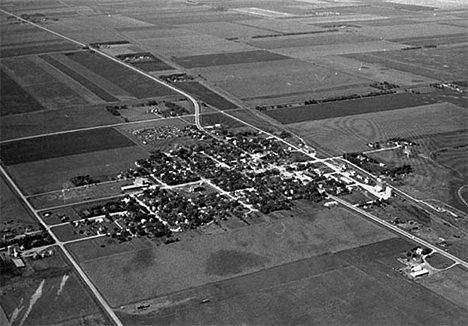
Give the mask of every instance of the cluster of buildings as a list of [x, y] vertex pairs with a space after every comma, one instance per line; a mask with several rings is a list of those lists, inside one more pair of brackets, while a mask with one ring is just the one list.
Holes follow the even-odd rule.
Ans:
[[182, 137], [187, 137], [195, 139], [203, 140], [207, 138], [207, 134], [201, 131], [196, 127], [191, 125], [182, 127], [169, 125], [157, 127], [132, 130], [131, 134], [138, 138], [144, 144], [152, 141], [170, 139]]

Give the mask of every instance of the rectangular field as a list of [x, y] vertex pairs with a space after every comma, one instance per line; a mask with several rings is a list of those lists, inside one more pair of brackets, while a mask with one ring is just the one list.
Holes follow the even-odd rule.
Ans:
[[32, 112], [45, 109], [31, 94], [26, 91], [17, 83], [11, 78], [2, 70], [0, 70], [0, 83], [3, 87], [0, 87], [0, 100], [1, 106], [0, 115], [3, 116], [22, 113]]
[[233, 65], [199, 68], [192, 69], [196, 74], [200, 74], [227, 92], [241, 99], [247, 99], [271, 96], [272, 97], [280, 97], [291, 94], [302, 94], [308, 92], [312, 93], [359, 84], [368, 83], [368, 80], [342, 72], [341, 73], [330, 67], [325, 67], [321, 65], [316, 65], [297, 59], [291, 59], [289, 60], [279, 60], [274, 62], [274, 70], [271, 62], [259, 62]]
[[[306, 220], [299, 218], [286, 218], [269, 223], [262, 223], [220, 234], [197, 237], [162, 247], [156, 247], [94, 259], [99, 252], [83, 251], [81, 243], [71, 244], [70, 248], [97, 286], [113, 306], [143, 300], [200, 285], [229, 278], [235, 275], [240, 275], [326, 253], [338, 251], [392, 238], [393, 234], [386, 231], [344, 209], [339, 208], [332, 212], [325, 210], [317, 212], [313, 215], [308, 215]], [[152, 287], [146, 286], [151, 281]]]
[[183, 27], [194, 31], [200, 33], [217, 37], [225, 39], [238, 38], [245, 38], [250, 37], [272, 35], [276, 34], [276, 32], [269, 30], [233, 23], [235, 22], [201, 22], [203, 23], [189, 24], [184, 24]]
[[468, 116], [467, 110], [448, 103], [439, 103], [404, 109], [396, 111], [386, 111], [312, 121], [302, 122], [287, 125], [291, 130], [301, 136], [307, 141], [319, 147], [328, 149], [331, 153], [338, 154], [345, 152], [364, 151], [369, 148], [365, 145], [370, 142], [383, 141], [393, 137], [406, 137], [410, 139], [427, 134], [449, 132], [466, 129], [466, 123]]
[[73, 79], [88, 89], [96, 95], [103, 100], [107, 102], [118, 102], [118, 99], [113, 96], [104, 90], [94, 83], [90, 81], [65, 65], [51, 57], [47, 55], [41, 55], [40, 58], [60, 71]]
[[212, 91], [203, 85], [197, 82], [182, 82], [184, 83], [179, 83], [175, 86], [191, 94], [210, 105], [221, 110], [227, 110], [232, 109], [238, 107], [234, 103], [230, 102], [220, 95]]
[[67, 53], [68, 57], [88, 69], [107, 79], [116, 85], [139, 99], [169, 95], [173, 95], [174, 92], [162, 85], [112, 61], [104, 58], [100, 55], [92, 52], [86, 52]]
[[216, 54], [181, 57], [175, 60], [178, 64], [186, 68], [208, 67], [213, 66], [231, 65], [255, 62], [262, 62], [291, 59], [289, 57], [263, 50], [257, 50], [255, 51], [239, 52]]
[[52, 52], [56, 52], [69, 51], [78, 49], [78, 47], [71, 43], [61, 42], [55, 42], [51, 43], [42, 45], [19, 46], [11, 47], [2, 47], [0, 54], [0, 58], [12, 57], [22, 55], [20, 56], [26, 55], [39, 54]]
[[312, 120], [317, 120], [363, 114], [384, 111], [395, 110], [435, 103], [436, 99], [429, 94], [397, 93], [399, 94], [393, 94], [350, 100], [338, 101], [298, 107], [269, 110], [265, 111], [266, 114], [284, 124], [288, 124]]
[[0, 155], [2, 162], [6, 165], [13, 165], [66, 156], [124, 147], [136, 146], [132, 141], [124, 136], [114, 129], [110, 128], [103, 128], [101, 129], [95, 129], [87, 131], [79, 131], [56, 135], [39, 137], [30, 139], [5, 143], [0, 146], [1, 151]]

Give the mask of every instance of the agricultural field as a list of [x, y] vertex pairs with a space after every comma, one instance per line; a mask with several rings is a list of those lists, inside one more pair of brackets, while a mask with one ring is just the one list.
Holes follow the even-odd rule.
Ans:
[[408, 72], [426, 77], [435, 79], [462, 80], [466, 80], [465, 68], [468, 57], [466, 44], [462, 46], [431, 49], [419, 49], [404, 51], [391, 51], [368, 54], [348, 54], [344, 56], [354, 59], [373, 64], [380, 64], [389, 68]]
[[174, 94], [171, 90], [154, 81], [142, 76], [135, 72], [130, 70], [95, 53], [91, 52], [76, 52], [72, 53], [68, 53], [67, 56], [74, 61], [86, 68], [96, 73], [129, 93], [139, 99], [163, 96]]
[[[30, 325], [58, 323], [80, 318], [93, 314], [99, 314], [100, 310], [93, 299], [80, 282], [75, 273], [71, 271], [61, 257], [61, 253], [55, 248], [55, 255], [41, 260], [28, 260], [26, 270], [22, 270], [23, 276], [11, 279], [8, 286], [2, 285], [2, 290], [0, 296], [2, 304], [1, 305], [11, 325]], [[106, 317], [100, 315], [98, 320], [107, 321]], [[21, 305], [28, 309], [20, 309]]]
[[191, 30], [200, 33], [217, 37], [224, 39], [241, 38], [253, 37], [270, 35], [274, 35], [277, 33], [270, 30], [261, 29], [253, 27], [230, 22], [223, 21], [221, 22], [207, 22], [192, 24], [184, 24], [183, 28]]
[[266, 114], [284, 124], [289, 124], [312, 120], [318, 120], [378, 112], [396, 110], [411, 107], [421, 106], [434, 103], [435, 98], [430, 94], [399, 93], [358, 99], [333, 102], [290, 108], [267, 110]]
[[197, 82], [183, 82], [176, 85], [180, 89], [190, 93], [203, 102], [207, 103], [209, 105], [221, 110], [227, 110], [236, 108], [237, 106], [220, 95], [214, 92], [205, 86]]
[[176, 61], [178, 64], [186, 68], [192, 68], [216, 66], [230, 65], [247, 63], [256, 62], [263, 62], [281, 60], [286, 60], [291, 58], [285, 56], [266, 51], [256, 50], [258, 51], [240, 52], [208, 55], [204, 55], [184, 57], [178, 58]]
[[345, 152], [363, 151], [368, 150], [366, 144], [370, 142], [387, 140], [393, 137], [405, 137], [411, 139], [423, 135], [457, 131], [466, 129], [466, 118], [467, 113], [465, 109], [448, 103], [438, 103], [418, 107], [349, 116], [289, 124], [288, 128], [316, 146], [324, 148], [335, 154], [341, 154]]
[[[112, 305], [116, 306], [142, 300], [238, 275], [252, 272], [305, 258], [330, 252], [334, 252], [366, 244], [393, 238], [393, 234], [383, 230], [343, 209], [339, 208], [331, 212], [327, 210], [320, 210], [308, 216], [308, 220], [288, 218], [266, 224], [262, 223], [220, 234], [198, 237], [168, 245], [94, 259], [81, 250], [76, 251], [77, 245], [72, 245], [72, 250], [82, 265]], [[110, 264], [115, 267], [106, 277], [101, 271]], [[145, 285], [151, 280], [152, 288]]]
[[45, 108], [29, 93], [17, 83], [2, 70], [0, 72], [0, 82], [2, 86], [0, 90], [0, 98], [1, 108], [0, 112], [1, 116], [5, 116], [11, 114], [15, 114], [38, 111]]
[[315, 92], [359, 84], [366, 82], [366, 80], [323, 66], [315, 65], [296, 59], [282, 60], [275, 61], [275, 69], [271, 69], [271, 63], [267, 62], [260, 62], [244, 64], [221, 66], [200, 68], [192, 69], [195, 73], [200, 74], [225, 91], [241, 99], [246, 100], [270, 96], [281, 97], [287, 95], [308, 93], [312, 94]]
[[[413, 325], [436, 321], [442, 324], [457, 324], [464, 319], [465, 310], [417, 283], [406, 279], [391, 269], [399, 266], [395, 256], [411, 248], [412, 244], [400, 239], [391, 239], [355, 249], [350, 249], [334, 254], [320, 255], [207, 285], [187, 290], [159, 298], [129, 305], [118, 311], [121, 320], [137, 325], [144, 325], [154, 323], [169, 325], [200, 324], [215, 323], [220, 325], [244, 323], [249, 324], [300, 324], [313, 322], [319, 324], [339, 324], [344, 321], [349, 325], [360, 325], [371, 323], [377, 315], [380, 322], [395, 325], [403, 325], [410, 321]], [[139, 312], [137, 306], [150, 306], [143, 312]], [[198, 304], [207, 297], [210, 301], [202, 305]], [[420, 309], [431, 313], [427, 314], [419, 314]], [[451, 310], [451, 317], [444, 313]]]

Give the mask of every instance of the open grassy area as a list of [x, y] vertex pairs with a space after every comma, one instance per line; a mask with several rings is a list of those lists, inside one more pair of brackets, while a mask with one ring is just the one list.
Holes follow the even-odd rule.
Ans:
[[[92, 253], [85, 253], [72, 247], [73, 251], [86, 271], [113, 306], [138, 301], [234, 276], [239, 275], [330, 252], [334, 252], [394, 237], [394, 235], [384, 230], [344, 209], [338, 208], [332, 211], [322, 210], [309, 216], [309, 220], [287, 218], [266, 224], [262, 223], [220, 234], [207, 235], [163, 246], [92, 259]], [[147, 283], [151, 282], [152, 286], [148, 288]], [[113, 266], [111, 271], [108, 266]]]

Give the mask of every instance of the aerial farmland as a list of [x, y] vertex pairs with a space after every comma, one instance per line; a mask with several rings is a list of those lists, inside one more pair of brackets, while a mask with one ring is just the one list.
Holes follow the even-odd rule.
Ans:
[[236, 0], [36, 1], [4, 0], [0, 6], [0, 325], [45, 325], [466, 325], [468, 321], [468, 5], [462, 0]]

